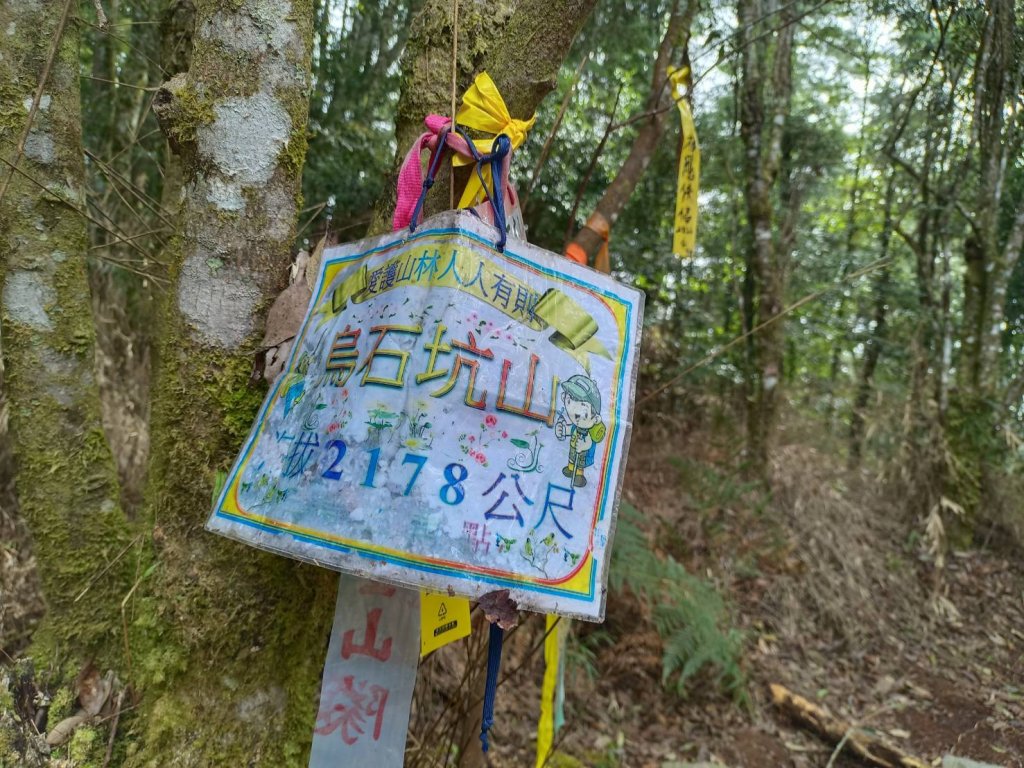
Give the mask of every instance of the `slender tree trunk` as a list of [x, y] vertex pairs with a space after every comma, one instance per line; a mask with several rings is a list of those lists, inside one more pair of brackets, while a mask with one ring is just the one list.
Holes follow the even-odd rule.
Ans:
[[[860, 465], [863, 447], [865, 414], [871, 395], [875, 374], [887, 336], [887, 325], [889, 294], [891, 282], [891, 268], [885, 267], [876, 274], [872, 292], [874, 299], [870, 331], [864, 342], [864, 355], [859, 375], [856, 393], [850, 417], [848, 467], [853, 470]], [[883, 224], [880, 236], [879, 258], [884, 260], [888, 257], [893, 228], [892, 210], [895, 192], [895, 175], [890, 172], [883, 205]]]
[[[783, 133], [790, 106], [792, 87], [792, 64], [795, 9], [791, 2], [777, 14], [778, 31], [772, 35], [764, 29], [768, 6], [761, 0], [739, 0], [737, 14], [741, 30], [740, 99], [741, 136], [745, 150], [744, 179], [748, 226], [752, 238], [746, 260], [748, 301], [744, 305], [748, 327], [752, 328], [773, 320], [783, 309], [786, 289], [782, 247], [775, 240], [773, 192], [778, 177], [782, 154]], [[772, 322], [751, 338], [750, 345], [753, 356], [747, 414], [747, 455], [751, 474], [767, 480], [769, 449], [776, 423], [780, 387], [783, 375], [784, 327], [781, 322]], [[768, 37], [772, 37], [773, 46], [769, 50]]]
[[[674, 111], [675, 96], [668, 82], [668, 68], [677, 52], [686, 50], [690, 34], [691, 22], [697, 7], [697, 0], [677, 0], [672, 10], [666, 32], [660, 44], [652, 76], [651, 88], [644, 110], [646, 117], [640, 122], [640, 126], [626, 159], [596, 205], [593, 213], [602, 216], [611, 228], [625, 207], [642, 177], [664, 133], [668, 121]], [[578, 230], [572, 241], [581, 247], [592, 265], [604, 242], [604, 237], [592, 228], [585, 226]]]
[[[11, 432], [17, 466], [15, 481], [21, 511], [32, 531], [49, 616], [35, 637], [36, 655], [57, 670], [70, 661], [70, 668], [92, 655], [103, 664], [118, 666], [121, 652], [119, 602], [131, 584], [127, 560], [116, 559], [130, 538], [127, 522], [121, 511], [114, 463], [101, 426], [99, 397], [94, 370], [95, 343], [86, 270], [87, 231], [83, 215], [85, 183], [81, 140], [76, 3], [57, 0], [0, 5], [0, 29], [8, 30], [0, 64], [0, 263], [3, 275], [3, 350]], [[91, 597], [87, 602], [75, 599], [87, 586]]]

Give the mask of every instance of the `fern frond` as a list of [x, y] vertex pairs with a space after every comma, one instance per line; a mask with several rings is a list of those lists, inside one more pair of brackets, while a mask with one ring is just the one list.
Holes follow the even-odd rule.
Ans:
[[652, 550], [639, 524], [641, 514], [631, 505], [624, 502], [621, 506], [609, 581], [615, 592], [627, 587], [647, 604], [654, 625], [663, 643], [663, 685], [673, 682], [676, 693], [686, 696], [688, 683], [702, 671], [709, 675], [717, 687], [739, 702], [748, 701], [745, 676], [740, 666], [744, 638], [741, 632], [729, 626], [730, 609], [712, 584], [688, 572], [683, 565], [670, 557], [660, 558]]

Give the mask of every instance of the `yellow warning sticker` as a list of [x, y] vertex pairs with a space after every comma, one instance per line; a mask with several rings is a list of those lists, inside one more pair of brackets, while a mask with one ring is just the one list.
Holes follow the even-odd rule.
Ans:
[[450, 596], [446, 594], [425, 591], [421, 592], [420, 608], [421, 618], [421, 657], [451, 642], [468, 636], [471, 630], [469, 601], [465, 598]]

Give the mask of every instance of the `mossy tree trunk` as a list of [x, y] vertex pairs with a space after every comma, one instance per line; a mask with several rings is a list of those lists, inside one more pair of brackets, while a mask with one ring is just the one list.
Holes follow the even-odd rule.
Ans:
[[740, 25], [739, 120], [744, 150], [744, 189], [750, 242], [746, 256], [746, 286], [743, 309], [745, 330], [764, 327], [749, 340], [747, 430], [747, 456], [751, 473], [766, 480], [769, 473], [769, 455], [777, 420], [784, 361], [784, 325], [775, 319], [783, 312], [786, 289], [786, 228], [779, 234], [775, 198], [779, 196], [780, 170], [783, 158], [783, 136], [791, 106], [793, 54], [796, 2], [783, 6], [776, 19], [769, 19], [771, 4], [756, 0], [739, 0], [736, 14]]
[[[107, 651], [109, 662], [140, 696], [139, 704], [122, 719], [113, 763], [133, 766], [304, 765], [307, 759], [319, 682], [337, 580], [335, 574], [214, 537], [203, 530], [218, 474], [228, 469], [247, 432], [265, 391], [249, 382], [267, 308], [286, 282], [305, 153], [313, 11], [311, 0], [196, 0], [193, 51], [189, 70], [163, 84], [153, 107], [180, 162], [182, 191], [178, 230], [166, 255], [170, 277], [158, 323], [151, 428], [151, 457], [140, 531], [151, 532], [140, 549], [93, 584], [77, 618], [54, 636], [62, 643], [70, 636]], [[115, 474], [99, 425], [95, 387], [90, 385], [91, 333], [83, 259], [77, 260], [78, 290], [65, 273], [73, 258], [40, 259], [56, 250], [54, 233], [72, 227], [79, 254], [84, 252], [85, 226], [76, 216], [53, 217], [29, 263], [7, 257], [10, 272], [41, 296], [55, 295], [54, 302], [14, 303], [22, 318], [11, 330], [10, 373], [27, 410], [17, 416], [21, 429], [50, 425], [25, 439], [40, 486], [26, 496], [44, 535], [39, 549], [53, 547], [53, 585], [73, 617], [76, 590], [113, 558], [134, 532], [118, 509]], [[460, 93], [481, 68], [492, 72], [514, 116], [528, 116], [554, 84], [555, 73], [595, 0], [509, 1], [495, 6], [463, 2], [460, 24]], [[438, 50], [450, 51], [449, 4], [437, 1], [416, 24], [405, 58], [406, 77], [398, 122], [399, 143], [406, 143], [427, 111], [448, 111], [450, 63], [432, 66]], [[53, 351], [75, 362], [76, 368], [55, 367], [54, 380], [19, 377], [18, 355], [40, 368], [47, 345], [30, 348], [29, 333], [44, 340], [53, 325]], [[62, 51], [61, 99], [77, 106], [76, 45], [70, 41]], [[133, 586], [127, 639], [120, 636], [121, 599]], [[79, 415], [63, 434], [61, 418], [73, 405]], [[88, 550], [79, 563], [61, 536]], [[77, 138], [78, 112], [61, 112]], [[37, 23], [40, 41], [52, 38], [52, 24]], [[10, 95], [17, 104], [34, 89], [31, 84]], [[27, 191], [17, 188], [18, 212], [26, 208]], [[41, 3], [53, 18], [55, 2]]]
[[[34, 639], [37, 665], [74, 674], [82, 661], [91, 657], [106, 665], [119, 666], [122, 646], [119, 603], [131, 584], [130, 559], [117, 559], [132, 535], [121, 509], [115, 466], [101, 427], [99, 393], [94, 372], [95, 339], [86, 269], [87, 235], [84, 210], [85, 172], [82, 153], [76, 5], [62, 0], [0, 4], [0, 27], [6, 34], [0, 65], [0, 259], [2, 278], [4, 382], [10, 410], [10, 428], [17, 466], [15, 483], [21, 511], [33, 534], [48, 615]], [[88, 600], [76, 599], [88, 586]]]
[[[526, 119], [533, 115], [541, 100], [554, 89], [558, 70], [578, 32], [592, 11], [597, 0], [496, 0], [487, 4], [478, 0], [460, 0], [456, 92], [460, 98], [477, 73], [487, 70], [498, 88], [513, 118]], [[453, 10], [451, 0], [427, 0], [417, 17], [413, 19], [402, 68], [402, 91], [396, 114], [396, 169], [417, 136], [423, 131], [423, 118], [430, 113], [450, 115], [452, 83], [451, 75]], [[379, 233], [389, 230], [395, 205], [395, 186], [389, 183], [377, 206], [370, 231]], [[426, 202], [425, 216], [449, 208], [450, 198], [447, 174], [443, 172]]]
[[[163, 313], [153, 406], [152, 452], [146, 510], [154, 525], [156, 571], [140, 595], [133, 635], [136, 678], [145, 692], [139, 746], [129, 765], [156, 765], [169, 753], [182, 765], [258, 764], [272, 766], [305, 764], [337, 580], [335, 574], [214, 537], [202, 531], [217, 473], [229, 469], [264, 393], [248, 382], [266, 308], [285, 283], [305, 149], [312, 7], [301, 0], [197, 3], [191, 69], [163, 85], [154, 109], [183, 166], [184, 198], [179, 235], [172, 250], [171, 287]], [[525, 1], [502, 7], [463, 4], [460, 26], [462, 88], [478, 69], [488, 68], [501, 88], [514, 115], [529, 115], [553, 85], [555, 73], [594, 0]], [[423, 68], [451, 38], [446, 5], [438, 3], [416, 21], [405, 57], [406, 80], [398, 120], [399, 143], [405, 142], [428, 111], [444, 111], [450, 97], [449, 66]]]
[[1003, 342], [1009, 283], [1024, 245], [1024, 199], [1008, 181], [1008, 168], [1013, 169], [1012, 157], [1024, 134], [1019, 123], [1008, 119], [1024, 81], [1024, 68], [1013, 53], [1019, 30], [1012, 0], [991, 0], [986, 4], [973, 75], [974, 105], [971, 135], [977, 146], [977, 190], [970, 221], [971, 233], [964, 245], [964, 327], [953, 439], [966, 466], [958, 498], [967, 509], [966, 530], [961, 532], [959, 544], [967, 544], [979, 512], [993, 520], [1004, 503], [996, 496], [996, 479], [1006, 459], [1008, 442], [1002, 434], [1010, 403], [1005, 402]]
[[153, 400], [152, 453], [146, 499], [147, 519], [153, 524], [155, 571], [140, 593], [133, 631], [134, 678], [143, 690], [143, 711], [138, 722], [139, 745], [129, 765], [301, 765], [308, 747], [335, 579], [328, 573], [215, 537], [203, 532], [217, 473], [228, 468], [247, 432], [264, 391], [249, 381], [267, 307], [286, 282], [305, 155], [313, 13], [311, 0], [204, 0], [196, 2], [193, 52], [189, 70], [165, 83], [153, 104], [163, 129], [182, 164], [183, 197], [178, 231], [168, 255], [170, 281], [161, 318]]

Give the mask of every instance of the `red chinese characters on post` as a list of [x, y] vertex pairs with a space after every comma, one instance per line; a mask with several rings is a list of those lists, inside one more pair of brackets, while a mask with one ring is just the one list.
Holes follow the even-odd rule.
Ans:
[[380, 648], [376, 647], [378, 625], [382, 612], [382, 608], [376, 608], [369, 611], [367, 615], [367, 621], [362, 644], [358, 645], [354, 643], [355, 630], [349, 630], [344, 633], [342, 641], [341, 657], [346, 660], [355, 655], [365, 655], [385, 663], [390, 657], [391, 653], [392, 641], [390, 637], [383, 639]]
[[371, 717], [373, 722], [372, 740], [379, 741], [389, 691], [385, 687], [362, 680], [356, 683], [353, 675], [347, 675], [326, 685], [317, 717], [316, 734], [329, 735], [337, 731], [344, 743], [351, 746], [366, 733], [366, 727]]
[[[404, 725], [392, 723], [396, 716], [388, 707], [401, 709], [404, 700], [410, 699], [418, 647], [418, 637], [400, 620], [413, 612], [408, 609], [418, 603], [418, 593], [399, 590], [393, 586], [343, 576], [340, 581], [338, 604], [316, 722], [312, 766], [316, 767], [332, 765], [343, 755], [368, 755], [367, 750], [398, 748], [397, 739], [404, 745]], [[408, 684], [403, 687], [399, 667], [412, 670]]]

